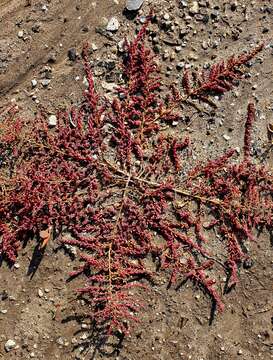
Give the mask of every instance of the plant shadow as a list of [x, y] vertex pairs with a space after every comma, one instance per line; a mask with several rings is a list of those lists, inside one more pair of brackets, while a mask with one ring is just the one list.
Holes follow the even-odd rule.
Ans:
[[[113, 335], [109, 336], [107, 333], [107, 324], [103, 324], [99, 326], [95, 324], [95, 321], [93, 321], [84, 328], [85, 329], [81, 328], [74, 333], [74, 336], [80, 335], [80, 341], [73, 346], [73, 352], [78, 352], [79, 355], [90, 356], [88, 359], [92, 360], [96, 359], [97, 355], [103, 356], [106, 358], [110, 358], [114, 356], [118, 356], [122, 348], [122, 344], [125, 336], [118, 332]], [[84, 320], [89, 320], [89, 317], [85, 315], [79, 315], [75, 315], [69, 316], [62, 320], [62, 323], [77, 322], [78, 325], [82, 325]]]
[[35, 247], [34, 252], [33, 250], [31, 261], [30, 261], [27, 273], [27, 276], [30, 276], [30, 279], [32, 279], [37, 271], [39, 266], [40, 265], [44, 255], [46, 247], [45, 249], [45, 247], [41, 249], [39, 244], [38, 243]]

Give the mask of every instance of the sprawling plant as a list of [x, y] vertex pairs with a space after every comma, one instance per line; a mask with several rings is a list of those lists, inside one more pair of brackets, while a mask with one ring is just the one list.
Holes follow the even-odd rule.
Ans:
[[34, 122], [25, 124], [13, 107], [1, 115], [0, 146], [1, 173], [0, 198], [0, 252], [7, 261], [14, 262], [23, 242], [31, 238], [40, 243], [41, 249], [52, 239], [80, 248], [80, 266], [70, 276], [84, 276], [87, 284], [77, 291], [88, 300], [86, 313], [109, 334], [118, 331], [126, 334], [138, 318], [137, 314], [143, 305], [139, 300], [139, 288], [147, 288], [158, 268], [165, 269], [170, 279], [169, 285], [177, 287], [185, 280], [190, 280], [208, 294], [221, 312], [225, 308], [214, 274], [221, 272], [228, 274], [226, 288], [230, 288], [238, 282], [239, 269], [249, 256], [244, 245], [247, 240], [255, 241], [255, 228], [272, 228], [272, 173], [264, 167], [252, 161], [251, 131], [255, 116], [254, 104], [248, 104], [243, 156], [241, 160], [232, 148], [216, 159], [201, 163], [185, 173], [185, 165], [191, 162], [191, 140], [178, 130], [171, 136], [165, 125], [175, 121], [182, 122], [181, 104], [191, 101], [209, 101], [210, 94], [221, 94], [231, 89], [237, 80], [242, 78], [244, 65], [262, 50], [262, 45], [249, 53], [212, 66], [207, 73], [195, 74], [185, 73], [183, 79], [184, 93], [172, 88], [165, 99], [160, 90], [159, 71], [150, 50], [145, 47], [145, 37], [148, 21], [140, 31], [134, 41], [126, 43], [126, 53], [123, 60], [123, 85], [116, 89], [116, 95], [111, 103], [96, 92], [86, 46], [83, 52], [84, 67], [89, 86], [81, 106], [59, 114], [57, 128], [51, 129], [42, 114]]

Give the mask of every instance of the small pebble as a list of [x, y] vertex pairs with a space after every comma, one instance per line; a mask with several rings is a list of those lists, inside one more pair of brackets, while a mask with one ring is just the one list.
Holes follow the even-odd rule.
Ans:
[[37, 85], [37, 81], [38, 80], [34, 79], [32, 81], [31, 79], [32, 88], [35, 88]]
[[4, 344], [6, 345], [4, 345], [6, 352], [8, 352], [15, 348], [16, 346], [16, 342], [14, 340], [10, 339]]
[[41, 83], [43, 87], [47, 87], [50, 83], [50, 80], [48, 79], [45, 79], [41, 80]]
[[43, 297], [43, 293], [41, 289], [38, 289], [38, 295], [41, 299]]
[[50, 115], [48, 121], [48, 125], [51, 126], [56, 126], [57, 124], [57, 119], [56, 115]]
[[182, 70], [184, 68], [185, 64], [184, 62], [179, 62], [179, 64], [178, 62], [176, 66], [177, 70]]
[[98, 50], [98, 46], [94, 43], [91, 43], [91, 49], [94, 51]]
[[75, 48], [70, 48], [68, 51], [68, 57], [70, 61], [76, 61], [77, 57], [77, 53]]
[[106, 30], [112, 32], [116, 32], [119, 28], [119, 22], [117, 18], [113, 17], [109, 20], [109, 21], [106, 27]]
[[21, 29], [18, 33], [18, 37], [21, 38], [23, 38], [24, 34], [24, 31], [22, 30]]
[[232, 138], [231, 137], [225, 134], [224, 133], [223, 138], [227, 141], [228, 141]]

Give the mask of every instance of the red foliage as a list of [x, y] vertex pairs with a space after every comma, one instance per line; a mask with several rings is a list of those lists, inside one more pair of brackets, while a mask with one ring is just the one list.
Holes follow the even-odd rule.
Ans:
[[[181, 279], [190, 279], [207, 293], [222, 312], [223, 304], [217, 289], [218, 285], [209, 274], [224, 271], [231, 275], [230, 286], [238, 281], [237, 275], [239, 266], [246, 255], [242, 246], [246, 239], [253, 239], [255, 227], [263, 226], [272, 227], [272, 176], [266, 168], [252, 163], [249, 150], [254, 111], [253, 105], [249, 106], [245, 135], [245, 160], [237, 164], [233, 163], [234, 150], [229, 150], [217, 159], [208, 161], [189, 171], [187, 181], [181, 178], [182, 161], [188, 161], [186, 149], [190, 143], [189, 139], [160, 133], [162, 122], [168, 123], [182, 116], [174, 112], [175, 106], [182, 98], [176, 90], [166, 102], [161, 93], [157, 68], [150, 50], [145, 48], [144, 37], [147, 25], [146, 23], [134, 41], [127, 45], [128, 52], [124, 60], [124, 74], [125, 84], [117, 90], [117, 95], [111, 104], [96, 93], [91, 69], [88, 60], [86, 46], [83, 53], [84, 65], [89, 87], [82, 105], [67, 112], [58, 114], [58, 126], [53, 130], [49, 128], [45, 119], [41, 115], [28, 129], [25, 136], [20, 136], [20, 142], [15, 135], [19, 130], [16, 122], [0, 136], [2, 140], [0, 156], [3, 160], [0, 193], [0, 252], [7, 260], [14, 262], [22, 240], [33, 239], [40, 242], [41, 231], [52, 229], [53, 239], [59, 238], [62, 243], [76, 246], [81, 249], [80, 264], [70, 276], [82, 275], [86, 281], [86, 286], [78, 290], [81, 295], [88, 298], [90, 306], [87, 310], [96, 323], [104, 327], [108, 334], [117, 331], [128, 333], [131, 323], [137, 320], [136, 315], [142, 306], [138, 298], [138, 288], [155, 275], [152, 259], [157, 259], [163, 269], [170, 273], [170, 283], [175, 284]], [[210, 89], [221, 93], [232, 87], [234, 79], [240, 77], [237, 68], [251, 59], [262, 48], [258, 48], [251, 53], [212, 67], [209, 75], [203, 76], [197, 87], [191, 87], [186, 74], [183, 81], [188, 95], [200, 96]], [[209, 226], [204, 224], [209, 217]], [[17, 158], [10, 156], [17, 152]]]
[[206, 95], [210, 92], [221, 94], [232, 89], [235, 83], [235, 81], [242, 78], [242, 73], [239, 68], [243, 65], [245, 65], [263, 49], [264, 45], [263, 43], [257, 47], [249, 53], [238, 56], [237, 58], [233, 56], [225, 62], [224, 60], [220, 62], [212, 65], [208, 72], [203, 72], [200, 74], [195, 74], [195, 82], [193, 83], [190, 75], [188, 70], [185, 71], [182, 82], [185, 92], [189, 96], [196, 96], [202, 98], [202, 96]]
[[251, 132], [253, 124], [255, 120], [255, 110], [253, 102], [248, 105], [248, 110], [247, 119], [245, 127], [244, 146], [244, 157], [245, 161], [249, 161], [250, 157], [251, 136]]

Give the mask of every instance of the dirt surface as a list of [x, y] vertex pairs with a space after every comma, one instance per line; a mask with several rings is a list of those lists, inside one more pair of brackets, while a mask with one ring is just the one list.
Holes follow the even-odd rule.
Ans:
[[[142, 296], [147, 302], [147, 307], [135, 332], [124, 340], [118, 352], [111, 354], [112, 348], [110, 343], [104, 349], [105, 353], [98, 352], [87, 323], [80, 316], [81, 303], [75, 303], [74, 289], [78, 287], [80, 281], [66, 283], [66, 274], [74, 268], [73, 260], [62, 251], [58, 251], [56, 244], [50, 243], [42, 259], [35, 258], [34, 245], [30, 244], [22, 251], [14, 268], [10, 269], [3, 263], [0, 270], [0, 359], [103, 359], [110, 358], [122, 360], [156, 359], [193, 360], [257, 359], [266, 360], [273, 358], [273, 336], [272, 247], [268, 233], [259, 235], [256, 242], [248, 243], [254, 266], [241, 270], [239, 286], [224, 297], [226, 311], [211, 321], [209, 300], [201, 291], [197, 291], [189, 284], [179, 291], [166, 290], [167, 280], [162, 274], [162, 280]], [[148, 15], [151, 3], [159, 21], [151, 26], [150, 43], [157, 54], [162, 70], [164, 84], [175, 82], [180, 85], [182, 70], [185, 66], [200, 67], [249, 49], [263, 41], [266, 45], [265, 50], [249, 65], [249, 72], [239, 86], [221, 99], [215, 97], [216, 109], [205, 108], [201, 115], [195, 112], [186, 113], [192, 120], [184, 131], [189, 133], [194, 143], [193, 160], [217, 155], [230, 146], [242, 150], [243, 127], [247, 105], [250, 98], [256, 103], [258, 118], [255, 128], [254, 148], [257, 161], [264, 161], [272, 165], [272, 153], [266, 151], [270, 143], [266, 126], [273, 121], [273, 41], [273, 1], [199, 1], [197, 11], [193, 8], [195, 1], [145, 1], [139, 15]], [[50, 114], [80, 101], [84, 86], [84, 76], [79, 54], [85, 41], [91, 43], [96, 85], [110, 96], [112, 85], [118, 82], [118, 65], [117, 44], [126, 36], [132, 37], [143, 21], [124, 12], [125, 1], [101, 0], [96, 2], [90, 0], [30, 1], [0, 0], [0, 109], [15, 100], [25, 117], [44, 109]], [[114, 16], [119, 20], [119, 30], [111, 35], [104, 31], [108, 20]], [[4, 347], [8, 339], [14, 339], [17, 346], [7, 353]], [[69, 61], [68, 50], [75, 48], [76, 52], [74, 59]], [[178, 126], [173, 131], [182, 130]]]

